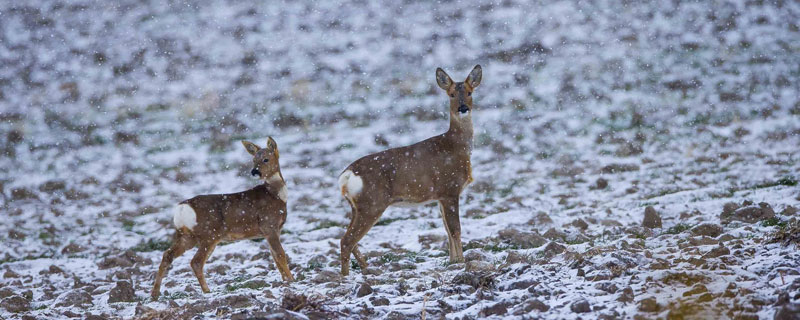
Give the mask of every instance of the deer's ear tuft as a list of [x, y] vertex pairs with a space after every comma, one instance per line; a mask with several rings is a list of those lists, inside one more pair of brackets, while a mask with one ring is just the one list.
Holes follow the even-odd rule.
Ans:
[[466, 83], [470, 85], [470, 87], [474, 89], [480, 85], [482, 77], [482, 69], [480, 65], [476, 65], [470, 73], [465, 81]]
[[453, 82], [450, 77], [443, 69], [437, 67], [436, 72], [436, 80], [437, 84], [440, 88], [444, 90], [448, 90], [452, 84]]
[[255, 155], [258, 151], [261, 148], [251, 142], [242, 140], [242, 143], [245, 148], [249, 154], [250, 153], [251, 155]]
[[278, 154], [278, 147], [276, 141], [270, 136], [269, 138], [268, 136], [267, 147], [267, 148], [271, 149], [274, 153], [277, 158]]

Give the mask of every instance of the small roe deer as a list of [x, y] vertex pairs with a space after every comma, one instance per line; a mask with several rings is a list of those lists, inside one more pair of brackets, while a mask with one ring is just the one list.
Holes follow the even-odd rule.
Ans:
[[175, 258], [197, 245], [199, 249], [191, 261], [191, 267], [204, 293], [210, 292], [203, 273], [204, 264], [219, 242], [256, 238], [266, 238], [276, 265], [280, 272], [284, 281], [294, 281], [288, 266], [288, 258], [281, 245], [279, 235], [287, 216], [286, 201], [287, 194], [285, 182], [280, 171], [278, 147], [274, 140], [270, 137], [267, 143], [267, 148], [263, 149], [248, 141], [242, 141], [245, 148], [253, 157], [254, 167], [250, 173], [264, 180], [264, 183], [249, 190], [237, 193], [224, 194], [201, 195], [181, 202], [176, 208], [173, 220], [176, 230], [172, 246], [164, 253], [151, 294], [154, 301], [159, 297], [161, 281]]
[[472, 180], [470, 157], [473, 139], [472, 110], [472, 92], [481, 83], [482, 69], [478, 64], [470, 73], [464, 82], [455, 82], [439, 67], [436, 71], [436, 82], [441, 89], [445, 90], [450, 99], [450, 126], [448, 131], [412, 145], [390, 149], [363, 157], [350, 164], [339, 177], [339, 185], [341, 192], [352, 208], [352, 219], [341, 241], [341, 275], [349, 275], [350, 260], [351, 251], [363, 271], [368, 267], [366, 261], [356, 245], [390, 205], [423, 204], [437, 200], [449, 240], [450, 262], [463, 262], [459, 210], [459, 195]]

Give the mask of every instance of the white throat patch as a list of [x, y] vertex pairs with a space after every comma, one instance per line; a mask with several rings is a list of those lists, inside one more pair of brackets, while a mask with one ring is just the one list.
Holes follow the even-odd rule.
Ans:
[[280, 183], [282, 185], [279, 191], [278, 192], [278, 196], [282, 201], [287, 202], [287, 198], [288, 194], [287, 188], [285, 182], [281, 177], [279, 173], [274, 173], [268, 180], [267, 178], [267, 183], [271, 184], [272, 185]]

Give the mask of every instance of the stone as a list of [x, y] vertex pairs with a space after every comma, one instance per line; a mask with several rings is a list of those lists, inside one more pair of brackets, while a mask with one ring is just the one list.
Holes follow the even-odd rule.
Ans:
[[642, 221], [642, 226], [648, 228], [662, 228], [662, 220], [660, 216], [652, 206], [647, 206], [645, 209], [643, 223]]
[[546, 257], [550, 258], [562, 253], [566, 250], [566, 247], [555, 242], [551, 241], [542, 251], [545, 257]]
[[730, 254], [730, 251], [727, 247], [723, 246], [718, 246], [706, 253], [702, 258], [705, 259], [715, 258], [726, 255]]
[[605, 179], [601, 177], [597, 179], [594, 186], [593, 187], [594, 189], [598, 189], [600, 190], [604, 189], [608, 187], [608, 180]]
[[131, 283], [127, 281], [117, 281], [115, 287], [111, 289], [109, 294], [108, 303], [125, 302], [136, 302], [136, 294], [134, 289]]
[[548, 305], [537, 299], [533, 298], [527, 300], [523, 303], [522, 310], [526, 313], [528, 313], [534, 310], [536, 310], [540, 312], [545, 312], [549, 310], [550, 308]]
[[548, 241], [535, 232], [525, 232], [512, 228], [508, 228], [499, 232], [499, 238], [504, 241], [508, 242], [522, 249], [536, 248], [542, 246]]
[[723, 212], [720, 216], [720, 220], [724, 223], [728, 223], [734, 221], [739, 221], [747, 223], [754, 223], [775, 217], [774, 211], [768, 203], [762, 202], [757, 205], [750, 205], [739, 208], [731, 212], [729, 208], [723, 208]]
[[718, 224], [712, 223], [703, 223], [696, 226], [691, 229], [691, 234], [699, 236], [706, 236], [714, 238], [722, 234], [724, 230], [722, 226]]
[[495, 270], [495, 268], [493, 264], [484, 261], [480, 261], [474, 260], [466, 263], [466, 267], [465, 268], [467, 272], [490, 272]]
[[638, 310], [644, 312], [657, 312], [661, 309], [657, 302], [656, 298], [652, 297], [648, 297], [650, 298], [646, 298], [639, 301], [639, 305]]
[[58, 299], [55, 305], [57, 307], [82, 307], [89, 306], [93, 305], [93, 301], [91, 294], [83, 290], [77, 289], [61, 295]]
[[490, 316], [495, 315], [501, 316], [506, 314], [508, 312], [507, 307], [507, 303], [505, 302], [499, 302], [492, 305], [486, 307], [481, 310], [479, 314], [482, 317], [486, 317]]
[[318, 284], [332, 282], [336, 281], [340, 281], [342, 278], [341, 274], [338, 272], [333, 271], [329, 270], [321, 270], [312, 280], [313, 282]]
[[570, 305], [570, 309], [572, 312], [579, 313], [584, 313], [591, 312], [591, 306], [587, 300], [583, 299], [582, 299], [575, 302], [574, 302]]
[[588, 228], [588, 223], [582, 219], [578, 218], [569, 224], [579, 229], [584, 230]]
[[360, 298], [369, 295], [373, 293], [373, 288], [367, 283], [363, 283], [361, 284], [360, 284], [356, 293], [356, 296]]
[[370, 298], [370, 300], [373, 306], [385, 306], [390, 304], [390, 302], [387, 298], [383, 297], [374, 297]]
[[543, 235], [543, 237], [549, 240], [559, 240], [564, 241], [566, 237], [566, 234], [554, 228], [549, 228]]
[[30, 301], [18, 295], [13, 295], [0, 301], [0, 306], [10, 312], [15, 313], [26, 312], [30, 310]]
[[631, 287], [627, 287], [623, 289], [621, 294], [620, 295], [617, 299], [617, 301], [626, 303], [633, 302], [635, 296], [633, 291]]
[[514, 251], [509, 251], [506, 258], [506, 264], [527, 263], [528, 263], [529, 259], [528, 257], [524, 255]]

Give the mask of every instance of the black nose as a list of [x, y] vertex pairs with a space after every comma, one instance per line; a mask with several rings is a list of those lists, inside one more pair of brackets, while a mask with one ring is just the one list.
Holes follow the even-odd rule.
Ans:
[[255, 168], [251, 170], [251, 174], [254, 176], [259, 176], [261, 175], [260, 171], [256, 168]]
[[458, 110], [459, 112], [464, 113], [465, 113], [469, 111], [469, 108], [465, 105], [461, 105]]

